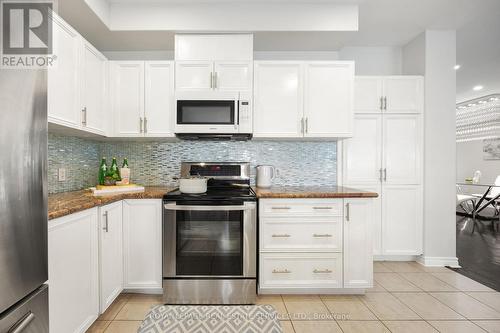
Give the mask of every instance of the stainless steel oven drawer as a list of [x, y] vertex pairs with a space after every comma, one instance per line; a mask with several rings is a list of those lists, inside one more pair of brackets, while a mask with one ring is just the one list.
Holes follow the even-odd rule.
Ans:
[[256, 279], [204, 279], [200, 280], [192, 279], [163, 279], [163, 300], [165, 304], [254, 304], [256, 299]]

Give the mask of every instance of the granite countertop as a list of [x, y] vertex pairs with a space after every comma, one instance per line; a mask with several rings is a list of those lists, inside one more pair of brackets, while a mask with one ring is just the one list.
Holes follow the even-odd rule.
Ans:
[[337, 186], [273, 186], [270, 188], [263, 188], [253, 187], [256, 193], [258, 198], [374, 198], [379, 197], [377, 193], [347, 187]]
[[113, 195], [101, 196], [93, 196], [89, 190], [84, 190], [52, 194], [48, 195], [48, 216], [49, 220], [64, 216], [92, 208], [108, 204], [125, 199], [161, 199], [165, 193], [175, 189], [174, 187], [160, 186], [146, 186], [144, 192], [136, 193], [125, 193]]

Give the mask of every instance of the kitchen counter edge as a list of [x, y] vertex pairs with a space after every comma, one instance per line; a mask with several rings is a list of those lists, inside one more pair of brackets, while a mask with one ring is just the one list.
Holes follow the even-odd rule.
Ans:
[[134, 193], [125, 193], [103, 196], [93, 196], [89, 190], [85, 190], [66, 192], [53, 194], [49, 194], [48, 199], [48, 219], [50, 220], [58, 218], [96, 207], [102, 206], [126, 199], [162, 199], [164, 194], [175, 189], [175, 187], [163, 186], [146, 186], [144, 192]]
[[268, 188], [261, 188], [255, 187], [253, 188], [256, 193], [258, 199], [269, 199], [306, 198], [377, 198], [379, 193], [360, 190], [358, 189], [340, 186], [282, 186], [284, 187], [276, 186]]

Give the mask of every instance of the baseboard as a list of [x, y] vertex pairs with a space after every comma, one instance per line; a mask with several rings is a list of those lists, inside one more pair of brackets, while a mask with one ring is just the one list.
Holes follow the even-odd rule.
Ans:
[[133, 289], [127, 288], [129, 289], [124, 289], [123, 292], [128, 293], [133, 293], [148, 294], [159, 295], [163, 294], [163, 289], [161, 288], [131, 288]]
[[373, 258], [374, 261], [417, 261], [417, 260], [419, 256], [409, 255], [374, 255]]
[[458, 258], [454, 257], [435, 257], [419, 256], [416, 261], [421, 264], [425, 266], [436, 267], [442, 267], [447, 266], [455, 268], [460, 268], [460, 266], [458, 262]]
[[296, 288], [290, 287], [292, 288], [258, 288], [258, 294], [261, 295], [287, 294], [304, 294], [308, 295], [312, 294], [333, 295], [364, 295], [367, 289], [361, 288], [314, 288], [304, 287]]

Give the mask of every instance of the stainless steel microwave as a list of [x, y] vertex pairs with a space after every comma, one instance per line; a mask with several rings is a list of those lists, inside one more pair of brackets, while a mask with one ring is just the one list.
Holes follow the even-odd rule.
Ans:
[[252, 134], [252, 111], [251, 98], [250, 94], [239, 92], [212, 92], [208, 93], [198, 92], [181, 92], [176, 94], [176, 110], [175, 133], [178, 134]]

